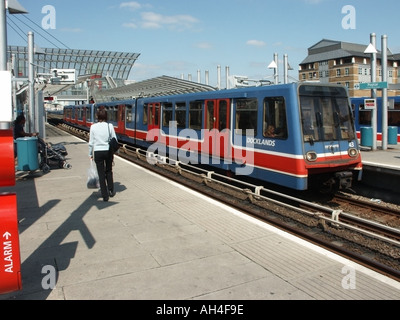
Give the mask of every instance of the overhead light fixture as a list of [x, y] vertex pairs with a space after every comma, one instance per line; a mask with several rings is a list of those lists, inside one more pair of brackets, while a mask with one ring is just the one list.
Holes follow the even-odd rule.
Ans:
[[6, 0], [6, 9], [8, 9], [9, 13], [12, 14], [26, 14], [29, 12], [16, 0]]
[[370, 43], [364, 52], [364, 53], [368, 54], [372, 54], [377, 53], [377, 51], [375, 47]]
[[268, 66], [269, 69], [277, 69], [277, 64], [274, 62], [276, 61], [272, 61]]

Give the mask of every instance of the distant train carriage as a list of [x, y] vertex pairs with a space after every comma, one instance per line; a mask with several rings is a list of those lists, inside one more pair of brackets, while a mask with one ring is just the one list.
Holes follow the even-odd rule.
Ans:
[[[365, 106], [365, 99], [372, 99], [369, 97], [357, 97], [355, 98], [351, 98], [351, 102], [356, 126], [357, 135], [360, 140], [361, 136], [361, 128], [366, 127], [372, 127], [372, 110]], [[397, 142], [400, 142], [400, 96], [393, 97], [388, 97], [388, 111], [387, 116], [388, 122], [388, 126], [397, 129]], [[376, 98], [377, 108], [377, 141], [382, 141], [382, 100], [381, 96]]]
[[[361, 158], [347, 91], [343, 86], [337, 85], [305, 84], [286, 84], [282, 85], [265, 86], [144, 98], [95, 104], [91, 106], [94, 115], [98, 108], [107, 108], [109, 122], [113, 124], [120, 140], [147, 148], [153, 152], [168, 156], [183, 162], [208, 164], [241, 175], [245, 175], [298, 190], [305, 190], [315, 183], [329, 190], [350, 187], [355, 179], [360, 180], [362, 167]], [[69, 115], [69, 107], [65, 109], [65, 121], [78, 124]]]

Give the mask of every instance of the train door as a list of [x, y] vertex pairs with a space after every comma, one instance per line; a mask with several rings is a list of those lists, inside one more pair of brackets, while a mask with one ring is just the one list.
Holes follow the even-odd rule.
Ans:
[[210, 131], [212, 140], [209, 151], [211, 155], [223, 157], [228, 155], [230, 150], [229, 143], [229, 120], [230, 116], [229, 109], [230, 103], [229, 99], [220, 99], [216, 100], [206, 100], [205, 103], [206, 112], [205, 113], [205, 129]]
[[125, 115], [126, 105], [124, 104], [120, 104], [122, 105], [118, 105], [117, 123], [118, 133], [123, 134], [125, 133]]
[[147, 120], [148, 132], [146, 138], [147, 141], [157, 141], [160, 127], [160, 120], [161, 104], [157, 102], [158, 103], [149, 103], [147, 106], [147, 115], [148, 119]]
[[82, 110], [83, 114], [82, 114], [83, 116], [83, 123], [82, 123], [84, 127], [87, 127], [87, 108], [89, 108], [85, 105], [83, 108], [83, 112]]
[[149, 131], [153, 129], [159, 129], [160, 127], [160, 112], [161, 106], [160, 108], [160, 103], [149, 103], [148, 106], [148, 129]]

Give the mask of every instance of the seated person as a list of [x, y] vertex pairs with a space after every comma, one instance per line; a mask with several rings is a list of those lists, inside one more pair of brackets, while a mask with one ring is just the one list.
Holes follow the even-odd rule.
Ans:
[[268, 125], [268, 126], [264, 133], [264, 136], [269, 137], [273, 137], [277, 136], [275, 134], [275, 127], [272, 125]]
[[19, 115], [16, 119], [14, 123], [14, 139], [16, 139], [24, 137], [29, 137], [38, 136], [38, 134], [36, 133], [26, 133], [24, 129], [24, 124], [25, 126], [26, 119], [24, 115]]

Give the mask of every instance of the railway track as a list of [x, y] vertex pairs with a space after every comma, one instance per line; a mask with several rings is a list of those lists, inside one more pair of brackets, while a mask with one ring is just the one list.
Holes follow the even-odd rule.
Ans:
[[343, 208], [347, 210], [345, 211], [351, 212], [358, 216], [364, 217], [375, 221], [382, 224], [396, 228], [400, 228], [400, 206], [390, 206], [387, 204], [381, 204], [381, 201], [378, 199], [371, 199], [369, 200], [351, 197], [347, 195], [337, 193], [332, 201], [339, 204]]
[[[238, 180], [212, 171], [170, 160], [155, 154], [149, 154], [145, 151], [128, 145], [121, 145], [119, 156], [124, 158], [219, 201], [283, 230], [320, 246], [396, 280], [400, 282], [400, 229], [361, 216], [356, 214], [347, 212], [350, 205], [349, 199], [339, 195], [334, 201], [341, 202], [339, 207], [333, 208], [305, 200], [254, 184]], [[62, 125], [59, 128], [88, 141], [88, 132]], [[395, 214], [389, 209], [386, 213], [380, 205], [380, 219], [393, 219], [381, 217]], [[357, 212], [365, 210], [365, 206]]]

